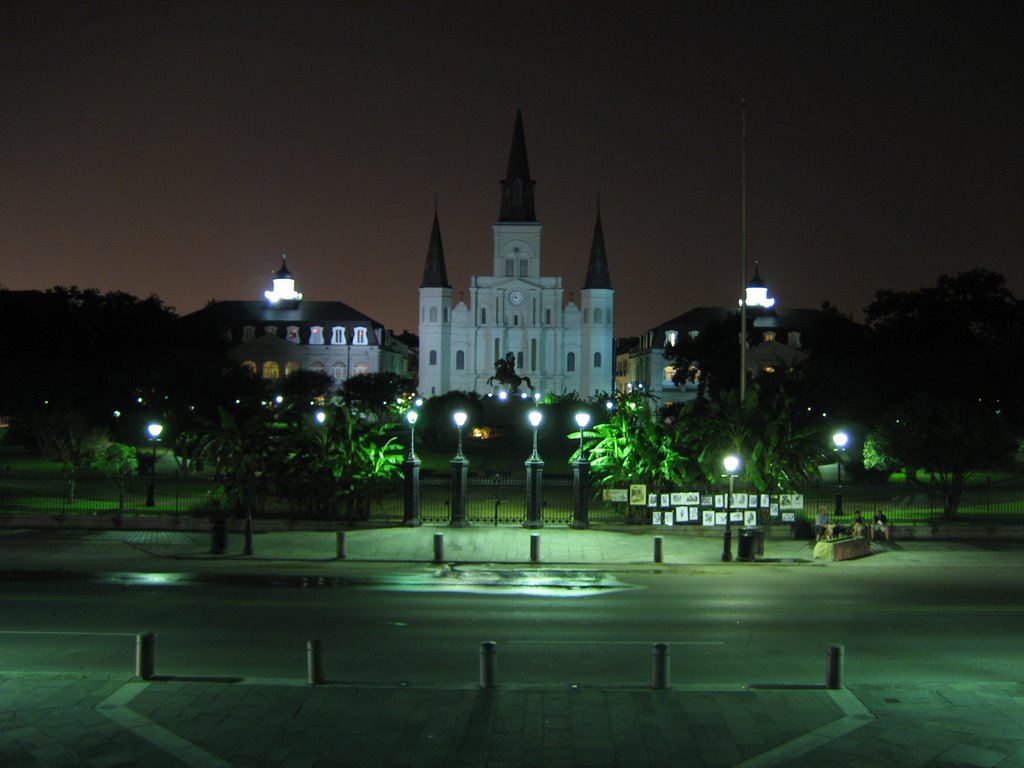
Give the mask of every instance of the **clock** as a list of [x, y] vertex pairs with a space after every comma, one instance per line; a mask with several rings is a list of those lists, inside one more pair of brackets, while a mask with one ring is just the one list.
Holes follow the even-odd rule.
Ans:
[[525, 297], [522, 291], [517, 289], [512, 291], [508, 294], [508, 301], [513, 305], [517, 306], [523, 303]]

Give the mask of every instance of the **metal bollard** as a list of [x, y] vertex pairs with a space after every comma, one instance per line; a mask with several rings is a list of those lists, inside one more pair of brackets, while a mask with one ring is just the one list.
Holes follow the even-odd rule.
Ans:
[[480, 687], [486, 689], [492, 689], [497, 687], [496, 674], [496, 643], [492, 641], [481, 642], [479, 653], [480, 657]]
[[531, 534], [530, 549], [530, 556], [531, 562], [541, 562], [540, 548], [541, 538], [540, 534]]
[[435, 533], [433, 537], [434, 561], [436, 563], [440, 563], [444, 562], [444, 533]]
[[837, 690], [844, 688], [844, 668], [845, 646], [841, 644], [832, 644], [828, 646], [825, 682], [825, 688], [831, 690]]
[[663, 536], [656, 536], [654, 539], [654, 563], [662, 563], [664, 559], [663, 556]]
[[143, 680], [148, 680], [152, 679], [154, 675], [155, 659], [155, 634], [151, 632], [136, 634], [136, 653], [135, 676]]
[[336, 531], [336, 559], [346, 559], [347, 553], [346, 533], [343, 531]]
[[655, 643], [652, 648], [652, 688], [658, 690], [668, 689], [670, 686], [670, 646], [666, 643]]
[[323, 652], [323, 641], [320, 639], [307, 640], [307, 677], [309, 685], [319, 685], [324, 683]]

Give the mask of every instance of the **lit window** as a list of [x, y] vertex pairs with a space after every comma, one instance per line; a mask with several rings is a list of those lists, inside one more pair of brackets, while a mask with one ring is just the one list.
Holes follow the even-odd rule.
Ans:
[[309, 344], [314, 345], [324, 345], [323, 327], [319, 326], [313, 326], [310, 330]]
[[364, 362], [358, 362], [353, 367], [353, 375], [366, 375], [369, 371], [369, 365]]
[[776, 331], [765, 331], [763, 334], [763, 341], [767, 343], [770, 342], [774, 342], [776, 339]]
[[698, 338], [699, 334], [699, 330], [691, 330], [688, 334], [692, 341]]
[[302, 365], [297, 361], [287, 361], [285, 369], [285, 375], [288, 376], [300, 370]]
[[673, 380], [675, 373], [675, 366], [665, 366], [663, 370], [663, 387], [674, 387], [675, 385]]
[[278, 363], [274, 361], [268, 361], [263, 364], [262, 371], [262, 378], [270, 380], [275, 380], [280, 378], [280, 367]]
[[678, 335], [677, 331], [667, 331], [665, 335], [665, 346], [676, 346], [678, 339]]
[[367, 336], [367, 329], [364, 327], [357, 327], [354, 329], [353, 342], [354, 345], [368, 345]]
[[339, 383], [345, 380], [347, 370], [345, 364], [341, 363], [335, 363], [331, 369], [331, 375], [334, 380]]
[[257, 366], [255, 362], [251, 360], [247, 360], [242, 363], [242, 368], [254, 376], [257, 375]]
[[296, 344], [300, 343], [299, 328], [296, 326], [288, 326], [286, 333], [286, 338], [288, 342]]
[[346, 341], [345, 328], [341, 326], [334, 326], [332, 329], [331, 345], [345, 345]]

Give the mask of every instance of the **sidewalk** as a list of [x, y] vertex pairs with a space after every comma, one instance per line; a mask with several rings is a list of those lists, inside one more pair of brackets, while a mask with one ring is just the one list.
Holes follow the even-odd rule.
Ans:
[[[678, 685], [660, 692], [641, 685], [612, 687], [506, 686], [484, 691], [474, 684], [444, 687], [309, 685], [303, 680], [242, 679], [234, 682], [180, 678], [140, 681], [124, 676], [0, 671], [0, 764], [6, 768], [69, 766], [332, 768], [343, 766], [426, 768], [453, 766], [582, 768], [586, 766], [674, 766], [766, 768], [770, 766], [905, 767], [995, 766], [1024, 768], [1024, 683], [856, 685], [839, 691], [802, 687], [709, 689]], [[634, 568], [709, 566], [732, 568], [811, 567], [969, 567], [996, 562], [1020, 568], [1019, 549], [944, 542], [908, 542], [881, 547], [867, 559], [812, 564], [810, 543], [770, 538], [765, 544], [766, 563], [721, 563], [721, 537], [664, 536], [664, 565], [654, 565], [652, 532], [544, 530], [426, 527], [346, 531], [346, 560], [336, 560], [337, 536], [327, 533], [268, 533], [255, 536], [254, 557], [241, 557], [242, 537], [232, 535], [227, 556], [210, 556], [208, 537], [183, 533], [127, 532], [9, 531], [0, 536], [3, 570], [162, 570], [240, 572], [282, 565], [282, 572], [336, 572], [349, 562], [432, 561], [434, 534], [444, 533], [446, 558], [461, 562], [530, 563], [530, 535], [540, 533], [541, 562]]]

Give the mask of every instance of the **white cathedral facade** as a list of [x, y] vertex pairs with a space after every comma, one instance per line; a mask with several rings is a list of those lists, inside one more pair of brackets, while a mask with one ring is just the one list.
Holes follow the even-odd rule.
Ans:
[[[584, 397], [613, 390], [615, 367], [613, 342], [614, 298], [599, 211], [579, 304], [565, 300], [562, 277], [543, 276], [541, 263], [542, 227], [535, 216], [534, 182], [530, 176], [521, 112], [517, 112], [506, 177], [501, 183], [500, 219], [493, 225], [493, 251], [490, 274], [471, 277], [468, 301], [453, 305], [453, 290], [447, 278], [439, 221], [436, 211], [419, 297], [419, 392], [428, 397], [454, 391], [467, 391], [487, 395], [518, 390], [522, 393], [560, 394], [574, 392]], [[515, 371], [499, 370], [499, 361], [511, 360]]]

